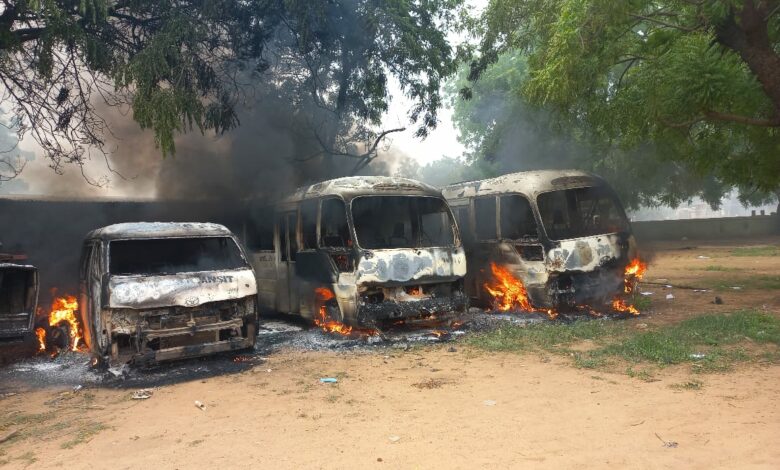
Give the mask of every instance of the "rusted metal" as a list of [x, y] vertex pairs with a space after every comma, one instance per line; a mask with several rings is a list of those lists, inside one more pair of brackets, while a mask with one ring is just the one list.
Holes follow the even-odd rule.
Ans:
[[[111, 225], [94, 231], [86, 236], [81, 263], [81, 298], [79, 303], [88, 346], [97, 359], [114, 363], [144, 363], [196, 356], [254, 346], [257, 319], [256, 282], [253, 270], [235, 236], [222, 225], [201, 223], [132, 223]], [[135, 266], [128, 250], [145, 248], [158, 250], [151, 254], [139, 252], [138, 258], [148, 258], [151, 264]], [[221, 259], [205, 249], [193, 253], [190, 247], [218, 246], [225, 250]], [[187, 263], [175, 260], [177, 249], [187, 256]], [[124, 266], [120, 262], [123, 257], [129, 259]], [[131, 242], [147, 241], [140, 245]]]
[[[468, 294], [477, 302], [487, 305], [491, 299], [483, 287], [490, 275], [490, 263], [494, 262], [504, 266], [526, 286], [532, 304], [539, 308], [558, 308], [589, 303], [595, 305], [606, 303], [617, 293], [622, 292], [624, 268], [636, 254], [636, 242], [622, 207], [607, 183], [598, 176], [575, 170], [547, 170], [508, 174], [496, 178], [454, 184], [443, 188], [442, 192], [456, 215], [464, 237], [469, 267], [466, 283]], [[555, 237], [550, 231], [564, 214], [552, 214], [538, 203], [540, 196], [554, 194], [567, 195], [562, 201], [575, 201], [572, 191], [592, 191], [594, 200], [611, 210], [611, 217], [617, 220], [616, 227], [592, 228], [586, 231]], [[508, 229], [503, 218], [512, 216], [502, 210], [502, 203], [508, 204], [510, 196], [520, 196], [528, 208], [530, 220], [525, 221], [526, 231], [522, 237], [508, 237], [503, 232]], [[478, 218], [476, 207], [479, 200], [491, 202], [483, 206], [494, 208], [494, 217], [487, 217], [488, 223], [495, 223], [494, 236], [480, 236], [476, 231], [480, 220], [485, 223], [484, 211]], [[583, 220], [593, 221], [594, 227], [601, 223], [597, 211], [602, 209], [594, 203], [589, 214], [579, 214]]]

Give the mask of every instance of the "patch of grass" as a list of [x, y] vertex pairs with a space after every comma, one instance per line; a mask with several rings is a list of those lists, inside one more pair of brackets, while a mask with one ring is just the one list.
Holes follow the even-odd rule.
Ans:
[[639, 295], [635, 295], [633, 298], [631, 303], [641, 312], [643, 312], [647, 310], [651, 307], [652, 303], [652, 299], [648, 296]]
[[780, 344], [780, 320], [766, 314], [751, 309], [730, 314], [704, 315], [689, 319], [674, 325], [669, 325], [654, 331], [642, 332], [610, 345], [599, 352], [622, 357], [633, 362], [644, 361], [665, 365], [696, 361], [701, 348], [712, 349], [704, 354], [704, 358], [711, 357], [733, 361], [739, 359], [739, 355], [727, 354], [720, 348], [743, 341], [746, 337], [754, 342]]
[[740, 276], [728, 280], [720, 279], [705, 281], [710, 288], [721, 291], [730, 290], [734, 287], [740, 287], [743, 289], [776, 290], [780, 289], [780, 276], [776, 275], [752, 275], [750, 276]]
[[703, 382], [696, 380], [690, 380], [681, 383], [675, 384], [670, 385], [670, 388], [681, 390], [699, 390], [703, 388]]
[[700, 269], [704, 271], [715, 272], [735, 272], [742, 271], [742, 269], [738, 268], [730, 267], [726, 267], [718, 265], [709, 265]]
[[330, 403], [334, 403], [338, 401], [340, 398], [340, 396], [338, 395], [332, 394], [327, 396], [326, 396], [325, 400]]
[[35, 454], [31, 451], [29, 451], [19, 456], [14, 458], [14, 460], [22, 461], [26, 464], [25, 467], [29, 466], [33, 464], [38, 460], [35, 456]]
[[70, 449], [82, 443], [90, 441], [95, 435], [108, 428], [103, 423], [95, 422], [89, 422], [81, 425], [79, 427], [74, 433], [72, 439], [69, 440], [61, 444], [61, 448], [66, 449]]
[[780, 246], [757, 246], [753, 247], [742, 247], [736, 248], [731, 251], [731, 256], [744, 257], [757, 257], [776, 256], [780, 256]]
[[[645, 331], [638, 331], [621, 323], [611, 321], [583, 320], [568, 324], [540, 324], [528, 326], [506, 326], [493, 331], [480, 334], [469, 339], [470, 343], [478, 348], [491, 351], [507, 351], [520, 352], [541, 351], [564, 354], [572, 358], [575, 366], [587, 369], [600, 369], [617, 363], [642, 364], [653, 364], [663, 366], [686, 363], [691, 364], [695, 372], [713, 372], [729, 370], [737, 363], [753, 360], [776, 362], [780, 360], [780, 319], [756, 310], [745, 310], [726, 314], [711, 314], [694, 317], [679, 323]], [[568, 347], [575, 343], [590, 339], [596, 347], [585, 351], [573, 351]], [[636, 370], [631, 366], [626, 371], [627, 375], [645, 380], [652, 379], [646, 369]], [[742, 346], [749, 345], [749, 350]]]
[[633, 378], [637, 378], [646, 382], [654, 381], [653, 375], [646, 369], [634, 370], [634, 368], [629, 366], [626, 370], [626, 375]]
[[524, 351], [533, 350], [560, 351], [562, 347], [569, 345], [577, 341], [588, 340], [596, 341], [624, 330], [624, 325], [613, 322], [598, 320], [579, 320], [569, 324], [555, 323], [542, 323], [525, 326], [517, 325], [507, 325], [492, 331], [475, 335], [468, 339], [469, 343], [482, 349], [493, 351]]

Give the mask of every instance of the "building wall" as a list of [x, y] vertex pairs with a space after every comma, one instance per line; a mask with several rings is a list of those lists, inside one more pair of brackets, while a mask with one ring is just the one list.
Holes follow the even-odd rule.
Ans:
[[29, 263], [38, 267], [41, 281], [41, 305], [46, 308], [50, 290], [55, 287], [61, 294], [75, 294], [78, 287], [78, 262], [84, 237], [91, 230], [111, 224], [125, 222], [213, 222], [223, 224], [241, 236], [246, 209], [243, 205], [226, 202], [192, 202], [84, 201], [50, 200], [21, 200], [0, 197], [0, 240], [3, 244], [2, 252], [27, 254]]
[[698, 219], [649, 221], [633, 222], [632, 225], [636, 238], [641, 241], [668, 240], [680, 240], [684, 238], [695, 240], [733, 239], [743, 237], [754, 237], [776, 235], [780, 235], [780, 217], [775, 215]]

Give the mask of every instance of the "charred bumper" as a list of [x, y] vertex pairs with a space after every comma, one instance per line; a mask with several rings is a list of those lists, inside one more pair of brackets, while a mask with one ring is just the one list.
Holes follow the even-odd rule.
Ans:
[[121, 310], [110, 312], [107, 324], [111, 338], [109, 354], [111, 362], [140, 364], [165, 361], [207, 355], [227, 351], [249, 348], [254, 345], [256, 332], [256, 308], [254, 297], [239, 300], [216, 302], [195, 307], [176, 307], [146, 311]]
[[542, 308], [559, 308], [574, 307], [584, 305], [600, 305], [608, 302], [617, 295], [623, 292], [624, 282], [622, 269], [616, 267], [599, 269], [592, 272], [564, 272], [551, 275], [546, 284], [539, 286], [528, 285], [528, 292], [533, 304]]
[[384, 287], [374, 287], [368, 289], [360, 295], [357, 318], [360, 325], [369, 325], [379, 320], [384, 320], [416, 317], [433, 314], [442, 314], [454, 312], [464, 312], [468, 307], [468, 297], [464, 292], [462, 280], [457, 282], [423, 285]]

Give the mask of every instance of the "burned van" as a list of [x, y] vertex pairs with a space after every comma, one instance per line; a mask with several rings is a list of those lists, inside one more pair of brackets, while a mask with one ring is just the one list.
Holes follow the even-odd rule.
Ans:
[[355, 326], [370, 326], [381, 320], [404, 318], [464, 309], [468, 302], [462, 286], [466, 271], [465, 254], [449, 207], [439, 191], [430, 186], [408, 179], [384, 177], [348, 177], [323, 182], [300, 189], [274, 207], [272, 214], [253, 213], [248, 238], [258, 282], [259, 302], [266, 310], [299, 315], [314, 321], [333, 321]]
[[256, 283], [253, 270], [235, 236], [224, 226], [206, 223], [122, 223], [93, 230], [86, 238], [81, 255], [79, 308], [87, 344], [95, 359], [115, 364], [128, 363], [141, 364], [203, 355], [253, 347], [256, 335], [257, 307], [256, 302]]
[[601, 177], [578, 171], [554, 171], [550, 170], [509, 174], [492, 179], [454, 184], [442, 190], [457, 218], [466, 247], [469, 269], [466, 284], [469, 295], [480, 304], [489, 305], [493, 295], [485, 287], [496, 274], [496, 265], [522, 282], [533, 307], [543, 309], [589, 305], [600, 307], [625, 291], [624, 271], [636, 256], [636, 243], [622, 205], [610, 186]]
[[10, 256], [4, 260], [3, 255], [0, 253], [0, 342], [12, 340], [23, 340], [31, 338], [37, 306], [39, 286], [38, 271], [34, 266], [12, 262]]

